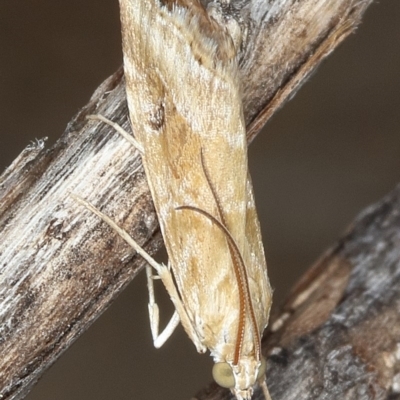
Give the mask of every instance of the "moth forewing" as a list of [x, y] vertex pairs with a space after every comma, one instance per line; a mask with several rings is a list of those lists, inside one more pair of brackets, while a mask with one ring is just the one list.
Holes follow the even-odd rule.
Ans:
[[[271, 296], [251, 182], [248, 176], [246, 134], [241, 101], [235, 49], [230, 35], [212, 19], [196, 1], [179, 0], [179, 4], [169, 0], [166, 7], [156, 0], [120, 0], [126, 87], [130, 117], [135, 135], [143, 151], [143, 162], [168, 254], [170, 267], [177, 286], [182, 307], [178, 310], [185, 329], [196, 344], [200, 343], [208, 348], [218, 365], [230, 368], [232, 379], [226, 386], [231, 388], [238, 398], [250, 398], [253, 386], [264, 375], [259, 338], [268, 320]], [[162, 279], [172, 298], [173, 280], [168, 274]]]
[[255, 203], [254, 195], [250, 175], [248, 175], [247, 186], [246, 229], [245, 234], [247, 247], [245, 249], [244, 257], [247, 268], [248, 274], [250, 291], [252, 296], [252, 303], [257, 321], [261, 336], [268, 323], [270, 309], [272, 304], [272, 291], [267, 274], [267, 268], [262, 240], [260, 226], [258, 219]]

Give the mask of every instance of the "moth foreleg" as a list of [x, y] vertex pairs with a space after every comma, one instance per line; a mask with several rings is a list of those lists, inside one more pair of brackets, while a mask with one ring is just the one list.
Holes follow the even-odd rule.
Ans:
[[147, 261], [148, 265], [146, 265], [147, 284], [149, 293], [149, 305], [150, 324], [154, 345], [157, 348], [161, 347], [174, 331], [180, 320], [178, 313], [175, 311], [171, 319], [164, 330], [159, 335], [159, 308], [155, 301], [154, 285], [153, 282], [154, 278], [152, 268], [156, 270], [159, 275], [164, 274], [163, 270], [168, 268], [157, 262], [123, 229], [117, 225], [114, 221], [91, 204], [76, 195], [72, 194], [71, 196], [77, 201], [99, 217], [121, 236], [131, 247]]
[[[150, 265], [146, 266], [147, 283], [149, 295], [149, 302], [148, 306], [151, 331], [154, 345], [156, 348], [160, 348], [168, 339], [174, 331], [180, 321], [185, 330], [192, 341], [195, 345], [198, 352], [203, 353], [206, 351], [206, 347], [202, 343], [193, 327], [193, 325], [180, 298], [178, 291], [174, 282], [170, 268], [162, 264], [159, 263], [158, 276], [154, 277], [152, 269]], [[166, 326], [160, 334], [159, 332], [159, 307], [155, 300], [154, 285], [154, 279], [159, 277], [161, 279], [175, 307], [175, 312]]]
[[181, 323], [189, 337], [191, 339], [199, 353], [205, 353], [207, 349], [202, 342], [193, 326], [193, 324], [190, 319], [176, 287], [170, 268], [164, 265], [161, 265], [161, 268], [158, 274], [162, 281], [172, 301], [179, 316]]
[[101, 121], [112, 127], [119, 133], [127, 140], [142, 154], [144, 153], [143, 146], [139, 143], [137, 139], [136, 139], [121, 127], [121, 126], [105, 117], [99, 114], [95, 114], [97, 115], [88, 115], [86, 118], [90, 120], [96, 120]]
[[159, 309], [158, 305], [155, 300], [154, 283], [154, 277], [152, 268], [150, 265], [146, 265], [147, 287], [148, 287], [149, 299], [148, 307], [149, 313], [150, 325], [153, 341], [153, 343], [156, 348], [160, 348], [167, 340], [171, 336], [174, 331], [180, 320], [178, 312], [176, 310], [167, 325], [159, 335]]
[[[109, 217], [85, 200], [76, 195], [70, 194], [74, 199], [103, 220], [115, 231], [139, 254], [147, 261], [146, 271], [149, 294], [149, 306], [150, 324], [154, 345], [157, 348], [161, 347], [174, 331], [180, 320], [186, 331], [194, 343], [199, 352], [205, 352], [206, 348], [201, 343], [188, 317], [177, 290], [170, 270], [168, 267], [155, 261], [125, 230], [120, 227]], [[175, 311], [165, 329], [159, 335], [159, 309], [155, 299], [153, 280], [152, 267], [156, 270], [158, 276], [162, 281], [175, 307]]]

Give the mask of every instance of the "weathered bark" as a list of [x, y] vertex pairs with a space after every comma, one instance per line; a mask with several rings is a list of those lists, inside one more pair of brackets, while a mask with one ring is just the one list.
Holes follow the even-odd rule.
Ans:
[[[65, 133], [51, 149], [46, 150], [41, 142], [24, 150], [0, 179], [0, 372], [0, 399], [21, 399], [50, 364], [92, 323], [142, 267], [143, 261], [107, 226], [76, 203], [69, 194], [75, 193], [91, 202], [118, 222], [150, 253], [154, 253], [161, 245], [157, 222], [138, 153], [122, 138], [106, 125], [85, 121], [85, 115], [99, 113], [129, 129], [121, 69], [98, 88], [91, 100], [69, 124]], [[249, 141], [253, 138], [259, 129], [327, 55], [355, 28], [371, 0], [313, 0], [269, 2], [258, 0], [253, 2], [233, 1], [226, 12], [237, 17], [246, 35], [241, 50], [241, 71], [245, 116], [249, 129]], [[299, 326], [301, 310], [306, 309], [307, 302], [298, 307], [291, 306], [295, 311], [283, 328], [272, 335], [265, 344], [274, 343], [270, 357], [269, 383], [275, 399], [292, 397], [282, 391], [313, 385], [293, 369], [299, 375], [290, 375], [291, 358], [298, 363], [298, 352], [294, 354], [295, 331], [309, 332], [312, 327], [316, 329], [308, 339], [297, 340], [301, 352], [314, 346], [319, 349], [319, 337], [315, 336], [322, 319]], [[354, 265], [352, 277], [360, 266], [343, 252], [346, 247], [346, 238], [341, 252], [337, 251], [332, 274]], [[324, 303], [317, 297], [320, 289], [336, 281], [332, 277], [317, 274], [310, 279], [312, 289], [316, 288], [308, 302], [315, 298], [319, 306]], [[326, 361], [334, 362], [338, 359], [328, 352], [320, 354], [314, 349], [307, 362], [319, 363], [319, 374], [327, 364], [328, 372], [335, 376]], [[347, 284], [339, 279], [335, 297], [330, 304], [334, 307]], [[338, 349], [351, 345], [343, 331], [336, 339]], [[314, 380], [322, 392], [331, 381], [323, 376], [323, 381]], [[354, 284], [346, 289], [350, 296], [362, 296]], [[349, 381], [358, 382], [359, 376], [349, 374]], [[338, 356], [349, 362], [343, 350]], [[297, 379], [301, 379], [302, 385], [293, 386]], [[386, 385], [376, 386], [376, 393]], [[325, 306], [323, 316], [328, 318]]]

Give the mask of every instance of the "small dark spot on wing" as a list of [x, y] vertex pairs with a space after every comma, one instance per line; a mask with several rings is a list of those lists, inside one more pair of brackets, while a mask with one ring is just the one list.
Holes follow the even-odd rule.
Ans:
[[161, 102], [151, 111], [149, 119], [149, 123], [152, 129], [157, 131], [161, 129], [165, 124], [165, 109], [164, 104], [165, 103]]

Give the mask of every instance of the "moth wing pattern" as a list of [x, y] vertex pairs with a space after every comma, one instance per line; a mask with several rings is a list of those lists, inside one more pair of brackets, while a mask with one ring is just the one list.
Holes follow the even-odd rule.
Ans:
[[[239, 292], [225, 233], [209, 219], [200, 213], [176, 208], [187, 206], [198, 208], [218, 219], [218, 202], [223, 210], [226, 226], [244, 259], [251, 292], [255, 294], [254, 311], [260, 335], [267, 324], [271, 297], [259, 225], [255, 208], [252, 185], [248, 175], [246, 134], [241, 101], [235, 48], [229, 35], [206, 15], [178, 5], [164, 6], [155, 0], [137, 2], [120, 0], [126, 85], [130, 116], [135, 136], [144, 149], [143, 162], [168, 254], [171, 268], [182, 302], [199, 338], [217, 360], [224, 354], [231, 359], [235, 350], [239, 309]], [[248, 322], [245, 329], [243, 353], [255, 354], [253, 333]], [[202, 154], [211, 182], [207, 178], [201, 160]], [[218, 195], [217, 200], [210, 189], [210, 182]]]

